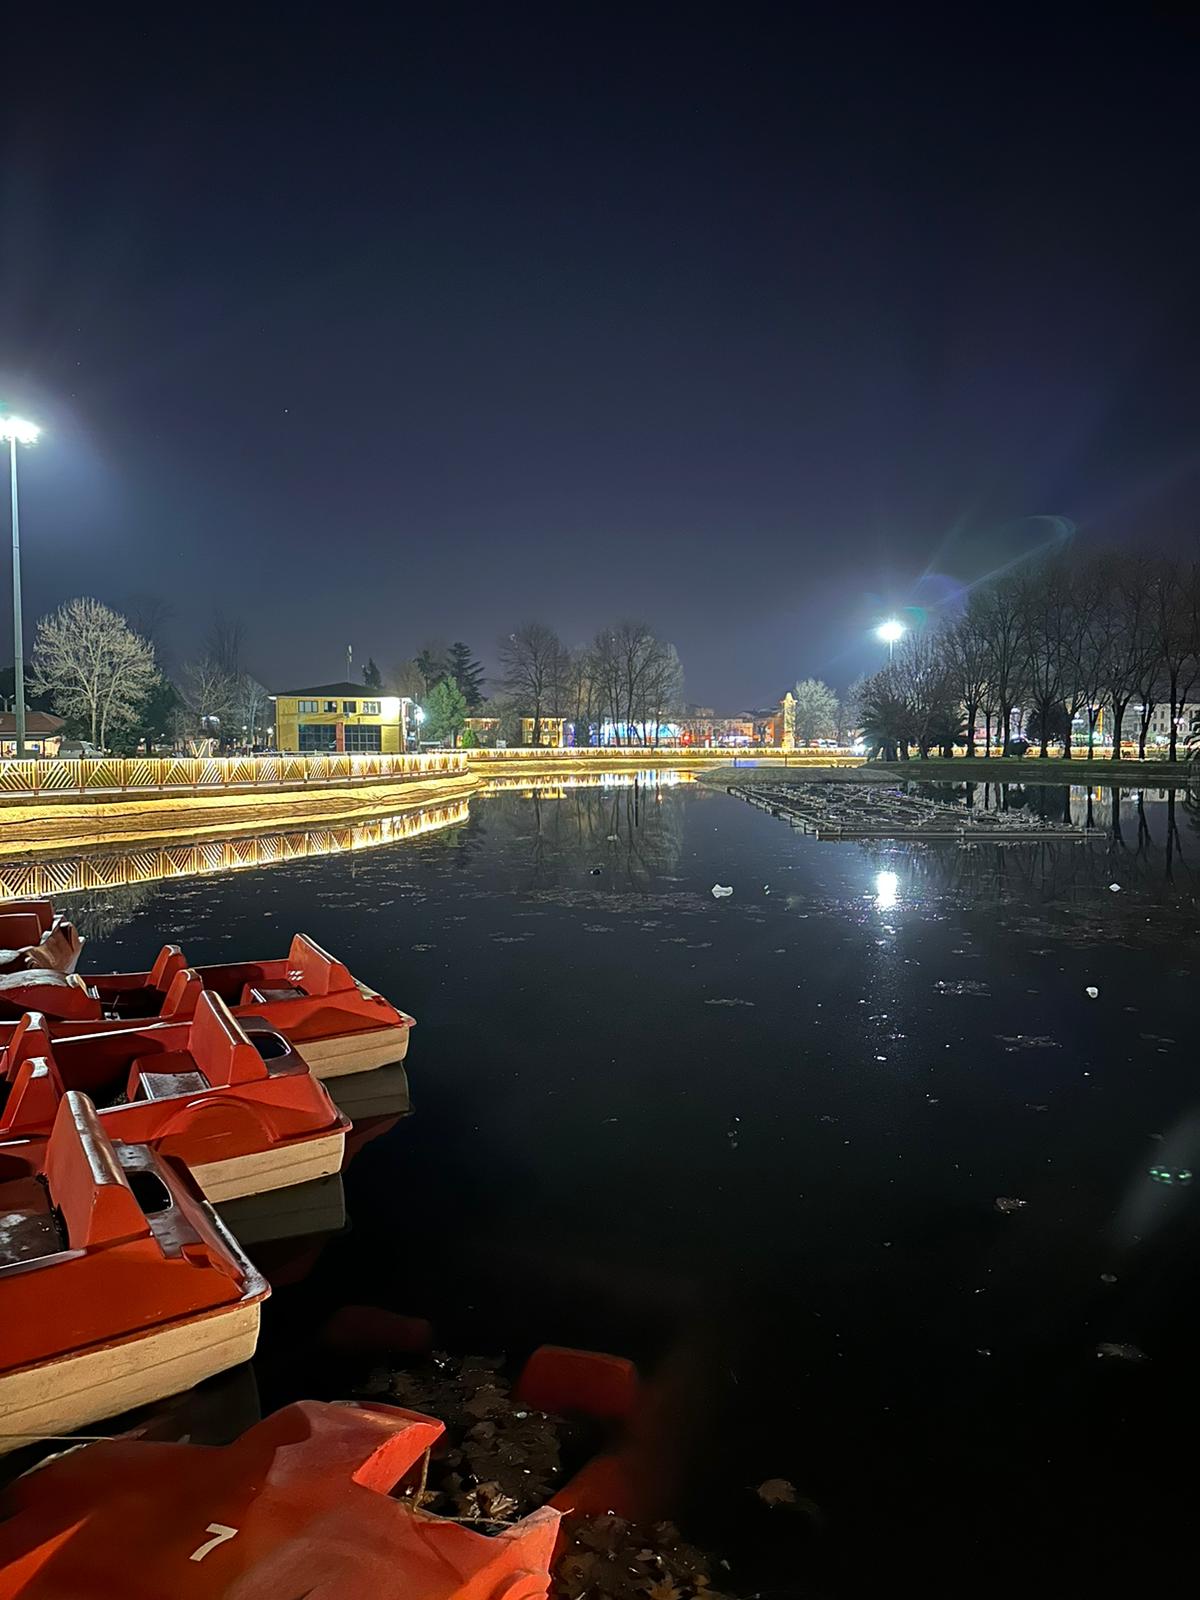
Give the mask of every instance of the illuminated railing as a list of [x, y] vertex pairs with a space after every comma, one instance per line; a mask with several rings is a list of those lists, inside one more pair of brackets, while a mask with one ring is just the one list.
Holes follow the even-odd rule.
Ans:
[[801, 747], [790, 749], [769, 746], [705, 747], [669, 746], [654, 747], [606, 745], [577, 747], [517, 747], [503, 748], [479, 747], [470, 749], [465, 753], [472, 765], [487, 766], [538, 761], [585, 767], [624, 762], [644, 766], [691, 767], [703, 765], [726, 765], [748, 762], [789, 764], [860, 765], [865, 758], [834, 750]]
[[465, 751], [448, 751], [417, 754], [279, 754], [263, 756], [195, 758], [187, 757], [48, 759], [0, 760], [0, 804], [8, 797], [105, 797], [130, 794], [189, 794], [228, 791], [243, 792], [389, 781], [412, 781], [461, 774], [468, 770]]
[[355, 822], [202, 841], [101, 851], [46, 860], [0, 862], [0, 900], [33, 896], [50, 896], [283, 864], [297, 860], [386, 846], [466, 822], [470, 803], [465, 798], [445, 805]]

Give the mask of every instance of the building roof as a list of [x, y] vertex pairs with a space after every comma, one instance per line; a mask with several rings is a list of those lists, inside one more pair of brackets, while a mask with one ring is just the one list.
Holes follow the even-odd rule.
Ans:
[[280, 692], [269, 697], [275, 699], [282, 697], [293, 698], [321, 697], [346, 698], [380, 697], [385, 691], [371, 688], [363, 683], [336, 682]]
[[[46, 736], [60, 733], [64, 725], [65, 719], [54, 714], [30, 710], [26, 716], [26, 733], [30, 736]], [[0, 736], [14, 736], [16, 729], [16, 717], [14, 712], [0, 712]]]

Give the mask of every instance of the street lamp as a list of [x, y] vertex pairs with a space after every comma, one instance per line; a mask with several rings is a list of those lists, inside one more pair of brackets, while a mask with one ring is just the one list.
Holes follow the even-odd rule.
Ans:
[[881, 624], [875, 631], [878, 637], [889, 645], [889, 663], [892, 659], [894, 654], [894, 645], [904, 635], [905, 627], [903, 623], [895, 619], [889, 619]]
[[0, 440], [8, 441], [10, 457], [13, 599], [14, 671], [14, 690], [16, 725], [15, 754], [18, 759], [25, 756], [26, 711], [24, 685], [22, 610], [17, 465], [17, 445], [34, 445], [41, 430], [33, 423], [16, 416], [0, 416]]

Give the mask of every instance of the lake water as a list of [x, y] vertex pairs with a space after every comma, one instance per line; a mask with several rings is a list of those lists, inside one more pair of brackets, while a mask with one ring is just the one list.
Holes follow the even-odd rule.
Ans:
[[[978, 846], [821, 843], [719, 791], [653, 779], [476, 798], [465, 823], [408, 844], [90, 897], [85, 969], [144, 967], [169, 936], [197, 963], [278, 952], [302, 928], [418, 1019], [407, 1063], [418, 1114], [365, 1148], [345, 1176], [350, 1230], [327, 1243], [308, 1276], [269, 1304], [257, 1374], [265, 1403], [337, 1390], [343, 1374], [319, 1347], [319, 1327], [338, 1305], [366, 1303], [432, 1318], [446, 1347], [517, 1354], [544, 1340], [622, 1351], [656, 1377], [659, 1423], [646, 1445], [673, 1509], [701, 1542], [734, 1558], [730, 1590], [854, 1596], [902, 1576], [931, 1594], [1045, 1591], [1053, 1577], [1078, 1594], [1126, 1568], [1152, 1583], [1192, 1522], [1196, 1389], [1200, 1103], [1195, 1044], [1200, 814], [1180, 797], [1123, 790], [1114, 825], [1113, 794], [1011, 787], [986, 801], [1086, 815], [1107, 831], [1095, 839]], [[789, 1478], [814, 1510], [767, 1509], [750, 1490], [768, 1476]]]

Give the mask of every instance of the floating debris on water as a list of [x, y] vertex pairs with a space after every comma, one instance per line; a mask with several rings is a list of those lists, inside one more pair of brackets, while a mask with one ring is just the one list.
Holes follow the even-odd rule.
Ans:
[[1038, 1049], [1061, 1048], [1060, 1043], [1050, 1036], [1020, 1035], [1012, 1036], [996, 1035], [997, 1039], [1004, 1043], [1007, 1052], [1028, 1049]]
[[797, 1492], [794, 1485], [788, 1480], [781, 1478], [771, 1478], [758, 1485], [755, 1492], [768, 1506], [793, 1505], [797, 1502]]
[[961, 980], [950, 982], [939, 980], [933, 986], [936, 992], [949, 995], [963, 995], [990, 996], [990, 989], [987, 983], [976, 980]]
[[714, 884], [711, 891], [712, 897], [716, 899], [728, 897], [733, 894], [733, 886], [723, 886], [719, 884]]
[[1117, 1359], [1133, 1363], [1142, 1363], [1150, 1359], [1145, 1352], [1132, 1343], [1110, 1342], [1102, 1342], [1096, 1345], [1095, 1355], [1100, 1359], [1106, 1358]]
[[995, 1198], [994, 1209], [1002, 1214], [1012, 1214], [1024, 1209], [1029, 1204], [1025, 1199], [1003, 1196]]

